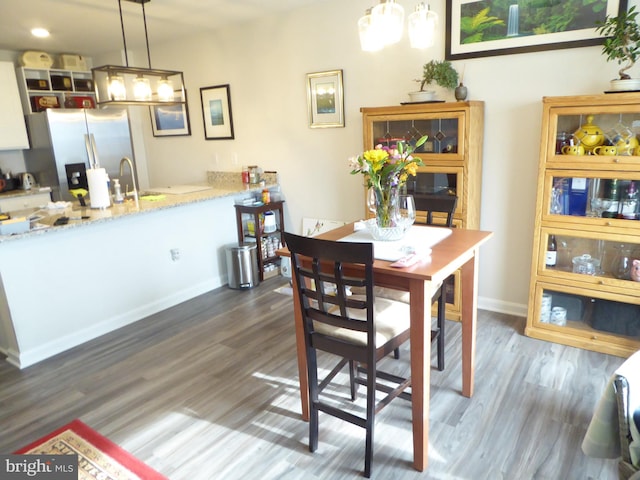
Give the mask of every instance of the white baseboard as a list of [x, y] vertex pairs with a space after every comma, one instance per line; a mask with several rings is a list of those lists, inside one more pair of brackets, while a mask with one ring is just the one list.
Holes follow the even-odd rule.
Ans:
[[[152, 302], [91, 327], [30, 350], [19, 352], [14, 350], [2, 351], [7, 357], [6, 361], [21, 369], [25, 368], [105, 334], [140, 320], [148, 316], [188, 300], [224, 285], [224, 279], [216, 279], [215, 283], [206, 282], [178, 292], [171, 296]], [[527, 317], [527, 306], [483, 297], [478, 297], [478, 309], [480, 309], [522, 317]]]
[[28, 367], [53, 356], [130, 324], [134, 323], [151, 315], [210, 291], [223, 285], [219, 277], [213, 281], [203, 282], [199, 284], [175, 293], [170, 296], [161, 298], [104, 321], [37, 347], [20, 352], [12, 351], [2, 352], [7, 355], [6, 361], [21, 369]]
[[482, 297], [478, 297], [478, 308], [494, 312], [507, 314], [526, 318], [528, 313], [528, 306], [525, 304], [520, 304]]

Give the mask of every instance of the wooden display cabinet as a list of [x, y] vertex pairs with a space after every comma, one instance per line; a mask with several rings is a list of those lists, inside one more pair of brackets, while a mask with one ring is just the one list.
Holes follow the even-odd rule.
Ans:
[[[640, 157], [636, 148], [640, 126], [640, 96], [636, 93], [544, 98], [539, 171], [528, 312], [525, 334], [531, 337], [624, 357], [640, 349], [640, 282], [633, 280], [633, 259], [640, 259], [640, 210], [631, 185], [640, 187]], [[587, 153], [583, 155], [562, 154], [563, 144], [577, 141], [588, 131]], [[548, 241], [552, 234], [556, 239], [557, 259], [555, 266], [547, 266], [545, 260]], [[617, 146], [614, 155], [598, 155], [592, 150], [593, 142]], [[593, 209], [601, 199], [609, 200], [608, 205]]]
[[[235, 205], [236, 213], [238, 240], [240, 244], [255, 242], [257, 247], [258, 268], [260, 281], [279, 274], [280, 257], [275, 254], [276, 250], [285, 243], [283, 234], [284, 226], [283, 201], [275, 201], [266, 204], [254, 205]], [[264, 230], [264, 215], [270, 212], [275, 216], [275, 230], [268, 232]]]
[[[407, 193], [414, 195], [450, 194], [458, 196], [458, 202], [453, 221], [455, 227], [476, 229], [480, 228], [480, 207], [484, 126], [484, 102], [478, 101], [430, 103], [368, 108], [361, 108], [363, 119], [364, 150], [373, 149], [377, 144], [392, 145], [401, 139], [414, 144], [421, 136], [428, 135], [428, 140], [413, 153], [422, 159], [424, 166], [419, 168], [416, 177], [410, 177], [407, 183]], [[461, 320], [460, 275], [459, 270], [455, 275], [455, 280], [447, 292], [447, 319]], [[367, 193], [365, 189], [365, 217], [373, 216], [366, 206]], [[417, 211], [418, 222], [425, 220], [425, 212]], [[434, 215], [436, 223], [444, 223], [444, 216]]]

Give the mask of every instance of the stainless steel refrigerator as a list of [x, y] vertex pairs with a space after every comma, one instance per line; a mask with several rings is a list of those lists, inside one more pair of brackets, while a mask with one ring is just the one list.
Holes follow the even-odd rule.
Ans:
[[51, 186], [53, 201], [74, 199], [68, 190], [83, 188], [87, 190], [86, 169], [93, 167], [95, 162], [100, 167], [106, 169], [110, 179], [119, 178], [123, 189], [133, 189], [132, 177], [128, 167], [120, 177], [120, 161], [125, 156], [134, 160], [129, 121], [126, 108], [111, 108], [104, 109], [48, 109], [43, 112], [26, 116], [31, 145], [31, 149], [24, 151], [26, 170], [33, 174], [40, 186]]

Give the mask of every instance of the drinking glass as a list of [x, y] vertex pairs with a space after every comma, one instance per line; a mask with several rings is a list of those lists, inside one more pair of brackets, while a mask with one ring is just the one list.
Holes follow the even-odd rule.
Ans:
[[612, 201], [611, 199], [600, 198], [596, 197], [591, 200], [591, 205], [592, 215], [596, 217], [602, 217], [603, 212], [608, 210], [611, 207]]
[[399, 195], [398, 200], [398, 205], [396, 223], [398, 226], [402, 227], [405, 231], [410, 228], [415, 221], [416, 215], [416, 211], [414, 199], [412, 195]]

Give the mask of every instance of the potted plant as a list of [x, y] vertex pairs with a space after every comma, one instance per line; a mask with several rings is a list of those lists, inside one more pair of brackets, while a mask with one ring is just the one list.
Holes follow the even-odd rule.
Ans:
[[421, 79], [414, 80], [420, 84], [420, 90], [416, 92], [408, 92], [412, 102], [428, 101], [433, 100], [435, 93], [433, 90], [425, 90], [426, 86], [434, 83], [448, 90], [454, 90], [458, 84], [458, 73], [449, 61], [442, 61], [432, 60], [423, 66], [423, 75]]
[[616, 60], [619, 65], [623, 65], [619, 72], [619, 78], [611, 81], [611, 89], [619, 91], [624, 90], [640, 90], [640, 79], [632, 79], [626, 71], [632, 68], [640, 55], [640, 25], [638, 25], [636, 18], [638, 14], [633, 5], [628, 11], [621, 12], [615, 17], [606, 17], [604, 22], [597, 22], [596, 31], [601, 34], [607, 37], [603, 44], [602, 52], [607, 56], [607, 61]]

